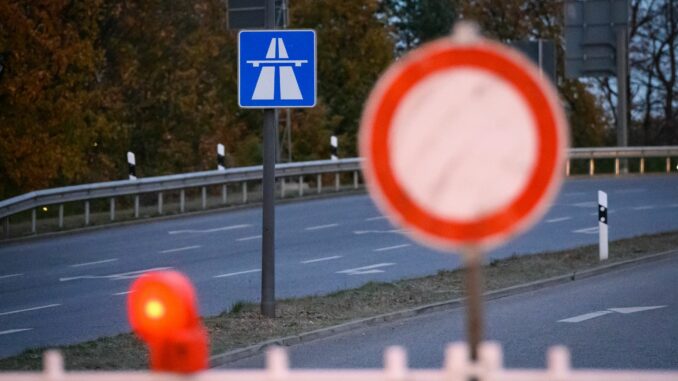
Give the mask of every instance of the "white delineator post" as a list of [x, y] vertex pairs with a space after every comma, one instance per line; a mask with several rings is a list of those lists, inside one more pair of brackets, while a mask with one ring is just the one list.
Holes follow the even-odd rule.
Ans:
[[598, 210], [599, 232], [599, 249], [600, 261], [608, 260], [608, 209], [607, 194], [602, 191], [598, 191]]
[[217, 162], [218, 170], [225, 170], [225, 152], [224, 145], [222, 144], [218, 144], [217, 147]]
[[335, 136], [331, 136], [330, 142], [331, 148], [331, 160], [338, 160], [338, 138]]
[[127, 152], [127, 157], [129, 172], [129, 179], [131, 180], [135, 180], [137, 179], [136, 174], [136, 168], [135, 154], [132, 152]]

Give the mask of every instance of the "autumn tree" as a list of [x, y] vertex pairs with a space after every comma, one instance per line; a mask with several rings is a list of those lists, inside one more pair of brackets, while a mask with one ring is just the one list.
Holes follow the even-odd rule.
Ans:
[[[342, 151], [345, 156], [357, 156], [356, 136], [363, 105], [371, 89], [379, 76], [393, 60], [393, 45], [384, 26], [377, 18], [378, 0], [299, 0], [291, 2], [291, 26], [295, 28], [314, 28], [317, 33], [318, 90], [320, 99], [327, 107], [327, 116], [323, 118], [340, 138]], [[321, 148], [326, 150], [327, 142]]]

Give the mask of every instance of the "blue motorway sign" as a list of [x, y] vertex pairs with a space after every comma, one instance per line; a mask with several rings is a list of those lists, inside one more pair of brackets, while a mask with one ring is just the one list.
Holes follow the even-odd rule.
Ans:
[[240, 107], [247, 108], [291, 108], [314, 107], [316, 102], [316, 41], [315, 30], [243, 30], [239, 32], [238, 45], [238, 99]]

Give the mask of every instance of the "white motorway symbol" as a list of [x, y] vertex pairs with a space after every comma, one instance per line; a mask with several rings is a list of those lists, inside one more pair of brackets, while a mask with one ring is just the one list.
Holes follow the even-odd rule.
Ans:
[[613, 313], [629, 314], [664, 308], [668, 306], [662, 305], [660, 306], [647, 306], [631, 307], [609, 308], [605, 310], [597, 311], [592, 312], [564, 319], [557, 321], [560, 323], [578, 323]]

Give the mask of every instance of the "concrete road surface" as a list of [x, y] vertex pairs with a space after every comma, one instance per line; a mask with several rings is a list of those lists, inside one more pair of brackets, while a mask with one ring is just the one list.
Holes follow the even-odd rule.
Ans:
[[[126, 292], [131, 282], [142, 273], [155, 269], [172, 268], [186, 273], [197, 286], [202, 315], [218, 314], [238, 301], [258, 301], [260, 293], [261, 209], [254, 208], [138, 224], [7, 244], [0, 247], [0, 356], [8, 356], [30, 347], [66, 344], [129, 331], [125, 310]], [[366, 194], [286, 204], [276, 207], [277, 293], [278, 298], [325, 293], [358, 286], [370, 281], [388, 281], [431, 274], [443, 269], [453, 269], [461, 266], [457, 256], [431, 251], [411, 241], [400, 228], [391, 226], [375, 207]], [[610, 238], [615, 239], [678, 229], [678, 176], [646, 176], [642, 177], [581, 179], [568, 181], [547, 215], [534, 229], [491, 254], [493, 258], [568, 248], [597, 242], [597, 193], [599, 189], [608, 192], [609, 204]]]

